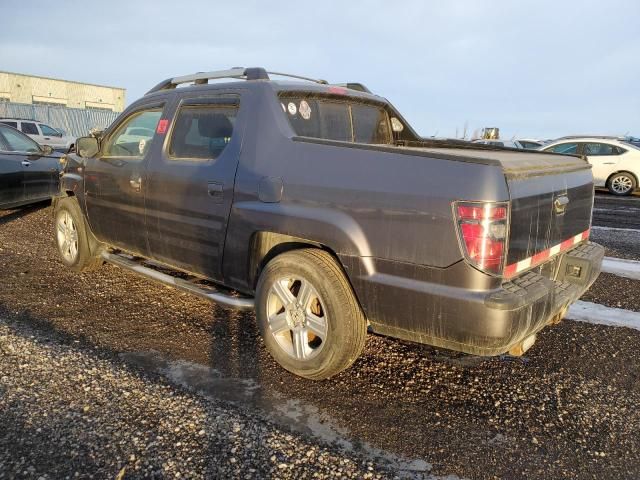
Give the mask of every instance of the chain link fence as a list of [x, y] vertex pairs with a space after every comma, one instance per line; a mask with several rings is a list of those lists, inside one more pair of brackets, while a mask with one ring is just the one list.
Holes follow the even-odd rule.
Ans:
[[95, 128], [103, 129], [110, 125], [117, 117], [120, 113], [107, 110], [93, 109], [78, 109], [59, 106], [55, 106], [32, 104], [25, 104], [9, 102], [0, 102], [0, 118], [14, 118], [36, 120], [55, 128], [63, 129], [67, 134], [75, 137], [79, 137], [88, 135], [90, 129]]

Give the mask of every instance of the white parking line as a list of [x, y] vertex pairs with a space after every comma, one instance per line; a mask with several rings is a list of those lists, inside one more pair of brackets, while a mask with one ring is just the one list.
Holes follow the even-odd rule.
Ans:
[[602, 272], [610, 273], [619, 276], [632, 279], [640, 280], [640, 261], [636, 261], [610, 257], [605, 257], [602, 264]]
[[577, 301], [570, 307], [566, 317], [568, 319], [602, 325], [624, 327], [640, 330], [640, 312], [636, 312], [617, 308], [608, 307], [598, 304], [582, 301]]

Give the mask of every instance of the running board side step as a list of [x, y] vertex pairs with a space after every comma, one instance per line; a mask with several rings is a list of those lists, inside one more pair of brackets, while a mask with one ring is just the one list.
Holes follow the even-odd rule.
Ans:
[[145, 265], [146, 261], [143, 259], [139, 259], [123, 254], [108, 252], [104, 252], [100, 255], [107, 262], [134, 272], [145, 277], [158, 281], [164, 284], [195, 295], [230, 309], [241, 310], [245, 311], [254, 309], [254, 302], [253, 298], [234, 296], [219, 291], [208, 286], [198, 285], [194, 283], [160, 271]]

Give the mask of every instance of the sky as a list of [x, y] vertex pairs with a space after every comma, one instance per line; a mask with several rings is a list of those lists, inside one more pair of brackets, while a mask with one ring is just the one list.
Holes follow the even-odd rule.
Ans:
[[452, 137], [484, 127], [499, 127], [503, 138], [552, 138], [569, 134], [630, 134], [640, 136], [640, 0], [576, 1], [473, 1], [353, 1], [189, 1], [59, 1], [0, 0], [0, 16], [4, 19], [0, 35], [0, 70], [117, 86], [127, 88], [127, 103], [131, 103], [160, 81], [168, 77], [237, 66], [263, 66], [270, 70], [298, 74], [335, 82], [360, 82], [393, 103], [420, 134]]

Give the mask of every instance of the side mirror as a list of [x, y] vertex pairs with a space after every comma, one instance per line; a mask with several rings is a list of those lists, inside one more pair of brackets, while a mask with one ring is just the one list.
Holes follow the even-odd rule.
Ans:
[[52, 147], [49, 145], [42, 145], [41, 148], [42, 154], [46, 156], [51, 155], [54, 151], [53, 147]]
[[82, 137], [77, 139], [76, 144], [76, 151], [79, 156], [85, 158], [91, 158], [95, 156], [99, 151], [99, 144], [97, 138], [93, 137]]

